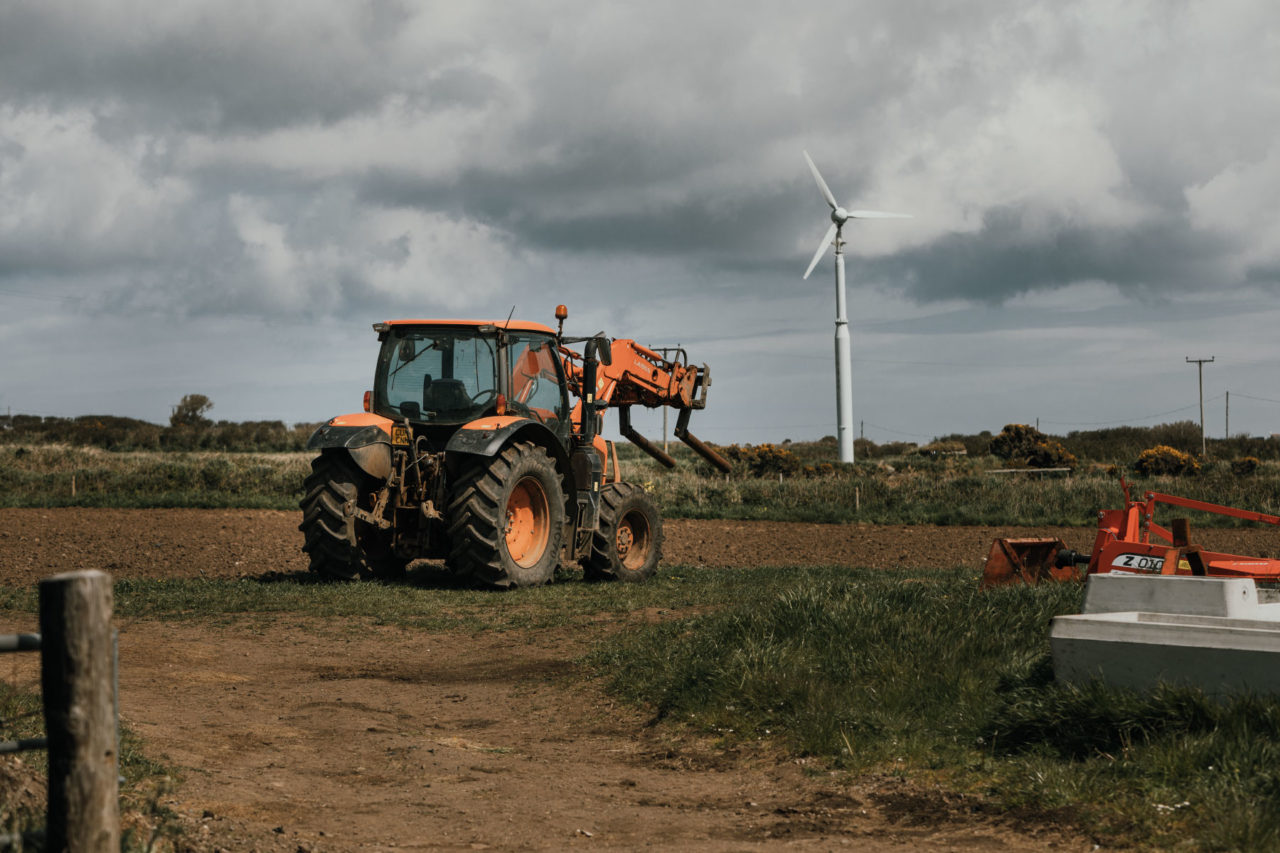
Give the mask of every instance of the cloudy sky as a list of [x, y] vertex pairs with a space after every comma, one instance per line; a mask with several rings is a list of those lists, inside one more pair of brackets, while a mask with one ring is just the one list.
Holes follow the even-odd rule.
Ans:
[[871, 440], [916, 440], [1037, 420], [1047, 432], [1198, 418], [1196, 368], [1184, 359], [1215, 357], [1203, 370], [1209, 434], [1233, 433], [1280, 433], [1280, 12], [1271, 0], [1090, 2], [849, 0], [833, 4], [654, 2], [209, 2], [4, 0], [0, 23], [0, 410], [51, 415], [114, 413], [163, 422], [183, 393], [208, 394], [215, 418], [313, 421], [358, 408], [377, 352], [371, 322], [402, 317], [519, 317], [551, 323], [555, 304], [569, 304], [569, 329], [683, 346], [713, 369], [714, 389], [693, 430], [715, 443], [815, 438], [835, 432], [832, 259], [800, 280], [829, 220], [800, 152], [809, 150], [835, 193], [852, 206], [914, 213], [914, 219], [854, 223], [846, 230], [856, 419]]

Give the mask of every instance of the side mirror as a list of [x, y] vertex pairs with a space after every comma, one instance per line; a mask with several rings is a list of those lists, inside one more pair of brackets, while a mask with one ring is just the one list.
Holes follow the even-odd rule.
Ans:
[[399, 360], [403, 363], [411, 362], [416, 356], [415, 346], [412, 340], [407, 339], [401, 342], [399, 349]]

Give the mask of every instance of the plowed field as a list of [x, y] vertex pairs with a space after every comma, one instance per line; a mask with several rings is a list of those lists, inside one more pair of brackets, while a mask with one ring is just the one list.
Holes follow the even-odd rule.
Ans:
[[[647, 725], [642, 713], [615, 706], [575, 661], [608, 624], [515, 632], [409, 634], [393, 628], [275, 617], [230, 621], [134, 622], [121, 625], [121, 713], [153, 752], [180, 768], [181, 782], [165, 800], [199, 850], [517, 849], [888, 850], [1085, 850], [1094, 844], [1049, 825], [988, 815], [978, 800], [914, 786], [895, 777], [836, 777], [761, 750], [727, 753], [698, 738]], [[259, 511], [0, 510], [0, 577], [6, 585], [25, 586], [55, 572], [96, 567], [122, 577], [253, 577], [305, 571], [294, 513]], [[676, 520], [667, 522], [666, 564], [732, 568], [747, 565], [847, 565], [879, 568], [977, 566], [994, 535], [1057, 536], [1079, 550], [1092, 544], [1089, 530], [840, 526]], [[1253, 531], [1205, 531], [1203, 544], [1250, 555], [1272, 553], [1276, 537]], [[36, 684], [35, 664], [10, 655], [6, 678]], [[34, 630], [30, 614], [0, 614], [0, 632]]]
[[[92, 568], [103, 569], [118, 577], [256, 576], [268, 572], [302, 572], [308, 565], [300, 549], [297, 512], [247, 510], [186, 510], [0, 509], [0, 576], [9, 584], [28, 584], [55, 572]], [[746, 565], [810, 566], [837, 565], [891, 569], [905, 567], [944, 567], [979, 564], [994, 536], [1010, 534], [997, 528], [963, 527], [822, 525], [767, 522], [667, 520], [664, 564], [728, 568]], [[1089, 530], [1055, 528], [1021, 529], [1017, 535], [1062, 537], [1071, 547], [1088, 548], [1093, 538]]]

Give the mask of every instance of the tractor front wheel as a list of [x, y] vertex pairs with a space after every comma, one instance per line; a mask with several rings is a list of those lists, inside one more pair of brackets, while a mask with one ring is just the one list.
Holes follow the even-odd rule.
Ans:
[[530, 443], [516, 443], [493, 458], [478, 458], [467, 463], [455, 481], [449, 504], [451, 548], [448, 563], [458, 572], [493, 587], [524, 587], [542, 584], [551, 580], [560, 556], [565, 520], [564, 493], [556, 466], [543, 448]]
[[392, 552], [392, 534], [355, 518], [352, 510], [357, 508], [367, 510], [373, 508], [380, 485], [361, 470], [345, 451], [322, 452], [312, 463], [312, 473], [304, 480], [304, 496], [300, 504], [304, 517], [299, 527], [305, 536], [303, 549], [310, 557], [309, 570], [328, 579], [351, 580], [376, 577], [393, 578], [403, 576], [406, 562]]
[[641, 487], [628, 483], [612, 483], [602, 487], [598, 528], [593, 537], [591, 554], [582, 562], [587, 579], [637, 582], [646, 580], [655, 574], [660, 561], [663, 538], [662, 519], [655, 503]]

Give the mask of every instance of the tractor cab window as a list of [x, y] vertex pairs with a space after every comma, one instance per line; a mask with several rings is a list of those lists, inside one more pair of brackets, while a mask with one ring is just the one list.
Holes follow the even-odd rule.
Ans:
[[482, 336], [466, 330], [397, 327], [390, 331], [383, 342], [376, 380], [375, 401], [380, 413], [422, 422], [449, 424], [464, 423], [482, 415], [492, 408], [497, 398], [496, 341], [492, 336]]
[[568, 401], [560, 376], [555, 342], [547, 336], [515, 333], [508, 337], [507, 360], [510, 370], [508, 413], [537, 419], [553, 429], [568, 417]]

